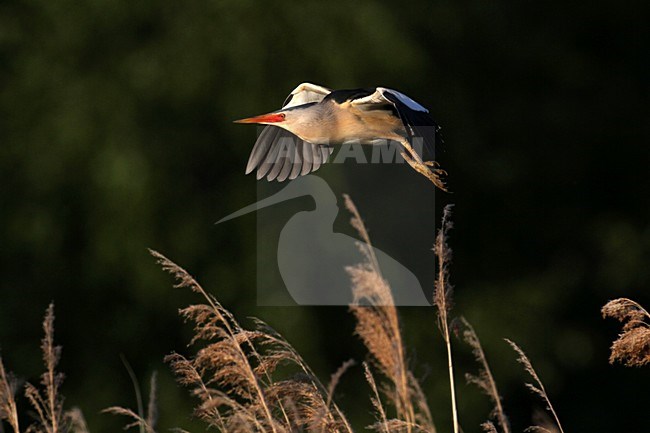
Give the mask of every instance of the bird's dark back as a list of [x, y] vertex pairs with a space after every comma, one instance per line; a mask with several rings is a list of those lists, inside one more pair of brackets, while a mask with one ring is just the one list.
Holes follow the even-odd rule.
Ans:
[[347, 89], [335, 90], [328, 94], [323, 100], [331, 100], [337, 104], [341, 104], [347, 101], [364, 97], [368, 96], [374, 93], [377, 90], [374, 88], [360, 88], [356, 89]]

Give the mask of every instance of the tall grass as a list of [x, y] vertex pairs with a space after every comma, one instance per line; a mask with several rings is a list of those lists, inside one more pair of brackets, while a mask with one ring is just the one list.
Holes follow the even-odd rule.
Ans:
[[[336, 387], [345, 372], [355, 364], [352, 360], [345, 362], [331, 377], [327, 387], [321, 383], [295, 349], [275, 331], [261, 321], [255, 321], [255, 329], [247, 330], [212, 296], [207, 293], [189, 273], [160, 254], [152, 251], [159, 263], [176, 278], [176, 287], [188, 288], [201, 295], [205, 303], [191, 306], [180, 311], [182, 316], [194, 325], [195, 334], [192, 343], [198, 347], [196, 354], [190, 358], [174, 353], [166, 357], [180, 383], [190, 388], [192, 394], [198, 401], [195, 414], [209, 426], [223, 432], [353, 432], [352, 428], [334, 400]], [[376, 264], [367, 232], [354, 203], [346, 196], [346, 205], [352, 214], [352, 222], [364, 240], [360, 245], [366, 261], [349, 268], [355, 301], [350, 308], [357, 320], [356, 332], [368, 349], [369, 361], [363, 363], [364, 375], [369, 385], [369, 401], [376, 413], [376, 422], [369, 427], [380, 433], [437, 432], [422, 387], [409, 369], [397, 309], [388, 302], [392, 299], [389, 287]], [[46, 311], [43, 323], [44, 336], [41, 343], [45, 372], [41, 375], [40, 388], [27, 382], [24, 386], [24, 395], [35, 418], [23, 431], [41, 433], [90, 432], [80, 408], [64, 409], [64, 399], [60, 392], [63, 376], [57, 369], [62, 347], [54, 345], [54, 305], [50, 304]], [[631, 366], [647, 366], [650, 348], [648, 333], [650, 315], [639, 303], [623, 298], [608, 302], [602, 310], [604, 316], [616, 318], [624, 324], [622, 333], [612, 347], [611, 362], [619, 361]], [[466, 374], [468, 381], [483, 391], [494, 404], [491, 419], [482, 424], [483, 430], [490, 433], [510, 433], [511, 429], [496, 383], [477, 333], [467, 320], [460, 318], [451, 328], [462, 327], [462, 335], [480, 366], [478, 374]], [[525, 385], [543, 400], [550, 415], [534, 413], [535, 424], [525, 431], [564, 433], [563, 428], [546, 390], [531, 361], [517, 344], [506, 339], [534, 381]], [[0, 417], [14, 433], [22, 432], [16, 395], [20, 389], [19, 380], [6, 369], [0, 357]], [[125, 428], [138, 427], [142, 433], [155, 433], [158, 413], [156, 374], [152, 375], [147, 410], [140, 403], [137, 412], [117, 405], [103, 411], [131, 418]], [[281, 365], [293, 366], [293, 372], [276, 378], [275, 371]], [[448, 248], [443, 240], [446, 230], [444, 225], [436, 245], [443, 249]], [[379, 383], [375, 377], [377, 373], [383, 378]]]
[[451, 215], [451, 211], [452, 205], [447, 205], [444, 209], [441, 227], [437, 234], [434, 246], [434, 251], [438, 261], [438, 270], [434, 293], [434, 304], [437, 308], [437, 318], [438, 326], [445, 343], [447, 358], [447, 366], [449, 379], [452, 410], [453, 429], [454, 433], [459, 433], [460, 429], [458, 418], [453, 362], [449, 326], [450, 321], [449, 316], [453, 303], [452, 299], [453, 291], [449, 276], [449, 264], [451, 260], [451, 250], [447, 244], [448, 232], [452, 228]]
[[15, 400], [15, 395], [18, 388], [18, 380], [9, 372], [5, 372], [4, 364], [0, 356], [0, 418], [8, 423], [11, 427], [14, 433], [18, 433], [20, 431], [17, 407]]
[[[189, 358], [175, 352], [165, 357], [181, 384], [190, 388], [192, 393], [199, 401], [194, 413], [210, 427], [223, 432], [269, 432], [278, 433], [295, 431], [324, 432], [352, 432], [351, 428], [346, 418], [332, 399], [333, 385], [327, 387], [323, 385], [294, 348], [280, 335], [262, 321], [257, 320], [253, 329], [246, 329], [212, 296], [208, 294], [189, 273], [159, 253], [152, 250], [152, 254], [163, 268], [176, 278], [176, 287], [189, 289], [200, 295], [204, 303], [190, 306], [179, 311], [186, 321], [193, 323], [195, 334], [190, 344], [198, 346], [196, 354]], [[280, 364], [291, 370], [291, 374], [275, 375]]]
[[[24, 431], [28, 433], [64, 433], [68, 432], [83, 433], [87, 432], [86, 422], [80, 409], [76, 408], [64, 410], [64, 398], [59, 391], [64, 379], [63, 373], [57, 371], [62, 349], [54, 344], [54, 306], [52, 302], [47, 308], [43, 322], [44, 337], [41, 341], [41, 349], [45, 371], [40, 377], [40, 387], [28, 383], [24, 384], [24, 395], [34, 415], [34, 420]], [[6, 421], [15, 433], [20, 433], [19, 414], [16, 402], [16, 395], [19, 389], [19, 382], [12, 373], [6, 371], [4, 364], [0, 357], [0, 420]]]
[[[353, 429], [335, 398], [336, 386], [353, 361], [348, 361], [332, 375], [328, 384], [323, 384], [294, 347], [266, 323], [255, 319], [251, 328], [245, 327], [185, 270], [158, 252], [150, 251], [158, 263], [175, 278], [175, 287], [189, 289], [198, 295], [200, 302], [180, 310], [180, 315], [194, 327], [194, 335], [190, 343], [195, 350], [191, 356], [173, 352], [165, 358], [180, 384], [187, 387], [197, 402], [194, 413], [207, 427], [221, 432], [264, 433], [312, 432], [317, 433], [352, 433]], [[368, 349], [368, 359], [363, 364], [364, 375], [368, 384], [369, 405], [375, 409], [376, 421], [369, 428], [382, 433], [437, 433], [437, 429], [422, 386], [410, 369], [398, 311], [393, 302], [392, 289], [382, 275], [366, 228], [352, 200], [346, 196], [345, 203], [352, 216], [351, 223], [357, 230], [362, 241], [358, 244], [365, 260], [347, 268], [350, 277], [353, 300], [350, 310], [356, 319], [355, 333]], [[54, 305], [49, 305], [43, 323], [44, 336], [41, 345], [45, 369], [38, 387], [27, 383], [24, 388], [26, 398], [37, 419], [23, 431], [42, 433], [89, 432], [80, 409], [65, 410], [60, 388], [64, 376], [57, 369], [62, 347], [54, 345]], [[451, 337], [452, 289], [449, 279], [451, 252], [448, 243], [448, 233], [451, 227], [451, 207], [446, 207], [434, 247], [438, 267], [433, 303], [436, 307], [438, 327], [445, 343], [452, 412], [452, 431], [462, 432], [457, 411]], [[496, 407], [491, 415], [495, 422], [488, 420], [482, 426], [485, 431], [510, 433], [510, 427], [487, 358], [474, 329], [463, 318], [464, 336], [480, 365], [479, 374], [468, 378], [488, 395]], [[157, 421], [156, 379], [154, 374], [151, 384], [146, 414], [140, 397], [137, 411], [114, 405], [103, 412], [129, 417], [127, 428], [136, 427], [143, 433], [155, 433]], [[19, 412], [15, 397], [19, 389], [18, 382], [0, 360], [0, 418], [16, 433], [21, 433]], [[563, 431], [556, 413], [540, 380], [528, 359], [515, 344], [511, 343], [519, 355], [519, 360], [535, 380], [536, 385], [527, 385], [545, 400], [559, 432]], [[627, 317], [638, 327], [641, 312], [627, 308]], [[546, 423], [531, 427], [540, 431], [553, 431]]]
[[344, 196], [346, 207], [352, 213], [351, 224], [358, 232], [363, 241], [358, 243], [360, 249], [365, 259], [362, 263], [347, 268], [352, 284], [353, 301], [350, 309], [357, 321], [355, 332], [362, 340], [369, 352], [372, 363], [386, 380], [382, 387], [385, 397], [396, 410], [395, 418], [387, 419], [386, 414], [381, 405], [375, 382], [370, 369], [366, 366], [366, 377], [373, 390], [373, 406], [377, 409], [379, 423], [372, 426], [379, 431], [405, 431], [410, 433], [415, 429], [426, 432], [436, 432], [432, 417], [421, 386], [407, 366], [406, 351], [401, 332], [399, 319], [389, 284], [382, 276], [368, 233], [357, 209], [349, 196]]
[[[194, 415], [205, 423], [208, 429], [227, 433], [352, 433], [353, 429], [335, 399], [336, 386], [355, 361], [347, 361], [331, 376], [328, 385], [323, 384], [294, 347], [266, 323], [255, 319], [251, 328], [246, 328], [184, 269], [156, 251], [150, 250], [151, 255], [175, 280], [174, 287], [188, 289], [197, 294], [200, 302], [180, 310], [180, 315], [193, 326], [194, 334], [190, 344], [196, 351], [190, 356], [174, 353], [164, 357], [180, 384], [188, 388], [196, 403]], [[376, 422], [368, 427], [380, 433], [438, 433], [422, 386], [410, 369], [398, 312], [393, 300], [391, 287], [383, 277], [366, 228], [357, 208], [348, 196], [344, 196], [345, 204], [351, 215], [351, 225], [357, 230], [362, 241], [358, 243], [364, 261], [346, 268], [350, 276], [353, 299], [350, 309], [356, 320], [355, 332], [368, 350], [368, 359], [362, 363], [364, 376], [368, 384], [369, 403], [374, 410]], [[453, 293], [449, 269], [453, 252], [448, 244], [452, 205], [444, 208], [441, 226], [433, 248], [438, 266], [433, 298], [439, 330], [444, 341], [450, 394], [453, 433], [462, 433], [457, 406], [451, 327], [460, 322], [463, 337], [479, 364], [478, 374], [466, 374], [467, 380], [484, 392], [495, 406], [481, 427], [488, 433], [511, 433], [511, 427], [486, 354], [475, 330], [465, 318], [452, 319]], [[60, 389], [64, 376], [57, 369], [62, 347], [54, 345], [54, 305], [50, 304], [44, 317], [41, 347], [45, 369], [38, 387], [26, 382], [23, 393], [36, 419], [23, 430], [27, 433], [88, 433], [89, 429], [80, 408], [65, 409]], [[620, 361], [629, 366], [642, 366], [650, 363], [650, 313], [630, 299], [618, 299], [605, 304], [602, 315], [623, 322], [623, 330], [612, 346], [610, 362]], [[518, 355], [517, 360], [535, 381], [525, 385], [543, 400], [551, 417], [543, 413], [534, 415], [535, 423], [525, 431], [565, 433], [544, 386], [530, 360], [516, 343], [506, 340]], [[158, 411], [156, 374], [152, 376], [146, 414], [134, 373], [126, 366], [136, 385], [138, 411], [118, 406], [109, 407], [102, 412], [129, 417], [130, 421], [125, 428], [137, 427], [141, 433], [156, 433]], [[0, 356], [0, 419], [16, 433], [21, 433], [21, 419], [16, 397], [20, 389], [19, 382], [13, 374], [6, 370]], [[447, 174], [433, 162], [424, 162], [406, 141], [402, 155], [413, 169], [427, 178], [436, 187], [446, 191], [443, 177]], [[5, 431], [0, 422], [0, 433]]]
[[[506, 342], [515, 350], [518, 355], [517, 361], [523, 365], [525, 369], [535, 381], [535, 384], [529, 383], [525, 383], [528, 389], [539, 396], [546, 404], [546, 409], [549, 410], [553, 417], [556, 426], [560, 433], [564, 433], [560, 421], [543, 384], [533, 366], [530, 360], [519, 346], [511, 340], [506, 339]], [[535, 431], [548, 432], [549, 428], [537, 425], [535, 426], [528, 427], [528, 431]]]
[[[259, 320], [253, 330], [244, 329], [235, 318], [186, 271], [159, 253], [152, 251], [153, 255], [165, 270], [174, 276], [177, 288], [187, 288], [200, 295], [204, 303], [181, 309], [181, 315], [195, 326], [192, 344], [199, 346], [195, 355], [189, 358], [174, 352], [166, 358], [180, 383], [189, 388], [198, 401], [195, 414], [210, 427], [222, 431], [265, 432], [353, 432], [342, 410], [334, 403], [334, 388], [349, 363], [333, 375], [331, 384], [324, 387], [295, 349], [275, 331]], [[349, 197], [345, 196], [345, 203], [352, 216], [351, 225], [357, 230], [362, 241], [358, 244], [364, 260], [347, 268], [351, 281], [353, 300], [350, 310], [356, 319], [355, 333], [368, 349], [368, 361], [363, 363], [364, 374], [369, 387], [369, 399], [377, 419], [369, 428], [382, 433], [437, 432], [422, 386], [409, 368], [398, 312], [392, 297], [391, 288], [382, 275], [367, 230], [355, 205]], [[437, 235], [434, 250], [439, 263], [433, 302], [437, 311], [437, 322], [445, 344], [452, 406], [452, 428], [456, 433], [461, 431], [456, 402], [451, 336], [452, 287], [449, 280], [450, 249], [447, 241], [451, 223], [451, 206], [444, 210], [442, 226]], [[485, 431], [510, 433], [510, 427], [495, 380], [476, 332], [466, 320], [461, 319], [465, 329], [464, 337], [481, 365], [478, 376], [469, 375], [469, 380], [485, 392], [496, 406], [491, 415], [496, 421], [487, 420], [482, 426]], [[563, 432], [556, 413], [542, 384], [525, 354], [514, 345], [525, 368], [536, 380], [536, 386], [527, 385], [544, 398], [559, 430]], [[277, 378], [275, 372], [280, 364], [294, 368], [294, 373]], [[541, 431], [552, 431], [553, 426], [541, 422], [529, 428]]]
[[[493, 403], [494, 407], [490, 415], [495, 418], [502, 433], [511, 433], [509, 422], [504, 410], [501, 396], [498, 390], [497, 385], [488, 362], [479, 338], [476, 332], [472, 326], [465, 318], [461, 317], [460, 321], [463, 327], [463, 339], [471, 348], [476, 360], [480, 364], [479, 374], [466, 373], [466, 378], [468, 382], [477, 386], [484, 394], [488, 396]], [[497, 433], [499, 431], [489, 419], [482, 426], [485, 431]]]
[[[336, 387], [354, 361], [348, 361], [332, 374], [328, 384], [322, 383], [296, 349], [276, 331], [260, 320], [254, 320], [252, 327], [245, 327], [185, 270], [158, 252], [150, 251], [155, 259], [175, 280], [174, 287], [192, 290], [200, 301], [180, 310], [181, 317], [193, 326], [192, 354], [172, 353], [165, 358], [180, 384], [187, 388], [196, 402], [194, 415], [205, 423], [207, 428], [221, 432], [262, 433], [352, 433], [353, 429], [344, 412], [336, 402]], [[481, 427], [485, 432], [508, 433], [512, 431], [488, 358], [475, 330], [466, 319], [452, 319], [453, 291], [450, 281], [451, 249], [447, 243], [451, 226], [451, 207], [446, 207], [434, 246], [438, 267], [433, 300], [439, 329], [444, 341], [453, 423], [447, 428], [437, 429], [423, 387], [411, 370], [398, 309], [394, 305], [392, 289], [382, 275], [366, 228], [358, 210], [350, 198], [345, 195], [345, 204], [351, 214], [351, 224], [359, 233], [363, 262], [348, 267], [353, 298], [350, 310], [356, 320], [355, 333], [365, 345], [368, 355], [362, 366], [367, 385], [368, 405], [374, 409], [376, 421], [368, 427], [380, 433], [436, 433], [440, 431], [462, 432], [456, 401], [455, 370], [451, 330], [462, 329], [462, 336], [479, 364], [478, 374], [466, 374], [468, 382], [477, 386], [495, 406]], [[21, 412], [36, 414], [32, 423], [25, 428], [19, 405], [20, 383], [0, 359], [0, 419], [15, 433], [85, 433], [89, 431], [81, 411], [75, 407], [66, 411], [60, 389], [64, 375], [57, 370], [62, 348], [54, 344], [54, 306], [50, 304], [45, 313], [41, 346], [45, 370], [38, 386], [27, 383], [23, 388], [27, 406]], [[623, 331], [612, 347], [611, 362], [619, 361], [633, 367], [650, 364], [650, 314], [636, 302], [628, 299], [617, 299], [603, 306], [603, 316], [616, 318], [623, 323]], [[516, 352], [518, 360], [534, 381], [525, 385], [543, 400], [549, 415], [535, 415], [533, 424], [527, 431], [564, 432], [560, 419], [539, 376], [530, 360], [516, 343], [506, 340]], [[157, 429], [157, 384], [155, 374], [151, 381], [149, 401], [145, 409], [140, 397], [137, 411], [114, 405], [103, 412], [129, 417], [127, 428], [138, 428], [141, 433], [154, 433]]]

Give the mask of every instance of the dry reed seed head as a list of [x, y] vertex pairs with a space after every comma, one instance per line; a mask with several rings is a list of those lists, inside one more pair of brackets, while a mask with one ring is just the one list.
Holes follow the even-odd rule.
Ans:
[[169, 364], [177, 379], [182, 385], [196, 385], [202, 383], [201, 377], [197, 370], [194, 367], [193, 363], [180, 354], [174, 352], [164, 357], [164, 361]]
[[[503, 433], [510, 433], [510, 428], [509, 421], [502, 406], [502, 399], [499, 393], [486, 357], [477, 334], [473, 327], [464, 317], [453, 320], [458, 323], [458, 327], [463, 329], [463, 339], [471, 348], [474, 356], [480, 367], [477, 375], [466, 373], [465, 377], [468, 383], [476, 385], [482, 393], [488, 396], [494, 405], [490, 413], [490, 417], [494, 418], [503, 431]], [[481, 425], [484, 429], [493, 424], [490, 420]]]
[[[504, 339], [518, 354], [518, 362], [524, 365], [525, 369], [536, 382], [537, 386], [530, 383], [525, 383], [526, 387], [534, 393], [540, 396], [540, 397], [546, 404], [546, 409], [553, 415], [555, 431], [563, 433], [563, 430], [560, 421], [541, 381], [533, 367], [531, 362], [520, 347], [515, 343], [508, 339]], [[550, 431], [545, 427], [533, 426], [528, 428], [539, 429], [543, 430], [532, 430], [535, 431]]]
[[523, 351], [517, 344], [512, 341], [508, 339], [504, 339], [518, 354], [517, 362], [521, 363], [524, 367], [526, 371], [532, 376], [535, 381], [541, 385], [541, 380], [540, 380], [529, 359]]
[[622, 333], [620, 333], [618, 338], [612, 343], [609, 363], [620, 362], [629, 367], [638, 367], [650, 364], [650, 314], [641, 305], [634, 301], [626, 298], [620, 298], [608, 302], [601, 310], [604, 318], [610, 317], [618, 320], [623, 323]]
[[[315, 379], [294, 349], [282, 337], [261, 321], [256, 321], [258, 330], [251, 331], [241, 328], [234, 318], [220, 306], [216, 309], [204, 306], [194, 306], [180, 311], [185, 317], [195, 321], [195, 340], [206, 340], [207, 344], [199, 350], [193, 359], [187, 359], [175, 353], [166, 358], [182, 384], [194, 387], [192, 392], [202, 400], [195, 414], [204, 421], [222, 431], [257, 431], [281, 433], [288, 431], [308, 431], [318, 425], [318, 432], [335, 430], [333, 426], [346, 425], [342, 417], [331, 413], [325, 401], [324, 387], [316, 384]], [[284, 363], [298, 365], [303, 372], [286, 381], [274, 382], [272, 375], [277, 365]], [[288, 405], [296, 410], [287, 410]]]
[[[176, 375], [178, 382], [191, 388], [191, 393], [201, 400], [195, 411], [196, 416], [221, 432], [251, 432], [282, 433], [296, 431], [333, 432], [341, 430], [351, 432], [349, 425], [336, 406], [332, 404], [334, 412], [329, 410], [330, 400], [325, 401], [326, 390], [318, 381], [293, 347], [267, 325], [256, 320], [257, 330], [250, 331], [243, 329], [229, 311], [222, 307], [214, 297], [210, 295], [183, 269], [155, 251], [151, 251], [163, 268], [174, 275], [178, 282], [174, 287], [188, 287], [204, 296], [209, 305], [193, 305], [179, 311], [183, 319], [194, 322], [194, 336], [191, 343], [204, 343], [193, 358], [189, 359], [173, 352], [165, 358]], [[298, 366], [301, 372], [290, 380], [275, 382], [272, 375], [276, 367], [283, 363], [292, 363]]]
[[448, 257], [445, 253], [451, 254], [451, 249], [447, 246], [448, 235], [449, 231], [453, 228], [453, 223], [451, 219], [452, 211], [454, 204], [448, 204], [443, 208], [443, 213], [441, 227], [438, 232], [436, 239], [436, 243], [435, 248], [437, 255], [446, 258], [450, 258], [450, 254]]
[[375, 414], [378, 422], [368, 427], [378, 431], [382, 431], [385, 433], [389, 433], [386, 414], [380, 398], [376, 383], [368, 364], [364, 362], [363, 365], [365, 378], [370, 386], [373, 393], [370, 399], [376, 413]]
[[621, 322], [629, 322], [624, 326], [634, 326], [649, 319], [650, 319], [650, 314], [639, 304], [627, 298], [621, 298], [610, 301], [602, 307], [601, 311], [604, 318], [608, 317], [617, 319]]
[[176, 288], [188, 288], [194, 292], [203, 295], [215, 310], [217, 307], [215, 298], [207, 293], [196, 280], [196, 279], [189, 274], [186, 270], [155, 250], [149, 249], [149, 253], [155, 258], [157, 263], [162, 267], [162, 269], [172, 275], [176, 282], [173, 287]]
[[327, 387], [327, 406], [329, 407], [331, 403], [335, 390], [342, 377], [348, 370], [350, 368], [357, 364], [354, 359], [349, 359], [342, 364], [330, 377], [330, 381]]
[[438, 261], [438, 275], [435, 282], [434, 299], [434, 303], [438, 310], [439, 320], [446, 320], [446, 316], [452, 308], [453, 304], [452, 296], [453, 294], [453, 287], [449, 282], [449, 275], [448, 266], [451, 260], [452, 255], [452, 251], [447, 242], [449, 230], [454, 226], [451, 220], [451, 211], [454, 205], [449, 204], [444, 207], [441, 227], [438, 231], [434, 246], [434, 251]]
[[16, 377], [10, 372], [6, 371], [4, 366], [2, 357], [0, 355], [0, 414], [2, 414], [3, 408], [1, 404], [5, 402], [9, 399], [15, 395], [18, 388], [18, 381]]
[[411, 371], [408, 371], [408, 381], [409, 381], [411, 397], [414, 402], [417, 409], [416, 414], [416, 421], [420, 426], [424, 426], [427, 431], [431, 433], [435, 433], [436, 431], [431, 413], [427, 401], [426, 397], [423, 392], [419, 382], [415, 377]]
[[54, 306], [52, 302], [48, 307], [43, 322], [44, 337], [41, 342], [41, 349], [46, 370], [41, 376], [42, 392], [28, 382], [25, 386], [25, 395], [28, 401], [38, 415], [37, 422], [28, 427], [27, 431], [53, 433], [66, 432], [69, 427], [63, 413], [63, 396], [58, 392], [65, 376], [55, 370], [60, 358], [61, 348], [54, 345]]
[[396, 309], [393, 305], [390, 289], [383, 278], [367, 266], [359, 265], [347, 268], [352, 280], [353, 292], [353, 304], [350, 308], [357, 320], [355, 332], [362, 340], [384, 375], [390, 378], [395, 377], [399, 367], [403, 362], [400, 355], [401, 348], [395, 346], [400, 343], [399, 326]]
[[465, 377], [468, 384], [472, 384], [478, 387], [481, 392], [488, 396], [492, 397], [491, 386], [490, 388], [489, 379], [485, 371], [482, 368], [477, 375], [470, 373], [465, 373]]
[[353, 266], [347, 266], [346, 270], [350, 276], [352, 284], [353, 306], [382, 307], [394, 307], [395, 304], [392, 295], [390, 287], [386, 281], [369, 263], [363, 263]]
[[395, 307], [376, 307], [369, 306], [351, 308], [357, 319], [357, 326], [356, 331], [368, 349], [373, 358], [373, 364], [388, 380], [377, 385], [369, 369], [368, 364], [364, 363], [366, 378], [370, 384], [375, 396], [370, 399], [378, 415], [378, 422], [372, 427], [387, 432], [386, 415], [379, 397], [379, 390], [395, 406], [401, 427], [406, 426], [407, 430], [412, 429], [419, 422], [424, 427], [417, 427], [421, 430], [435, 431], [426, 400], [417, 381], [407, 368], [403, 348], [398, 347], [402, 338], [398, 335], [399, 329]]
[[388, 379], [394, 377], [402, 361], [399, 356], [399, 351], [395, 349], [396, 342], [392, 329], [386, 327], [386, 314], [382, 312], [382, 307], [353, 307], [352, 311], [357, 319], [357, 324], [355, 332], [361, 339], [373, 358], [377, 366]]
[[398, 419], [388, 419], [385, 423], [379, 422], [366, 427], [377, 431], [386, 430], [391, 433], [395, 433], [418, 432], [427, 433], [428, 431], [426, 428], [416, 423], [411, 423]]
[[359, 234], [363, 236], [363, 234], [367, 232], [357, 208], [351, 198], [348, 194], [343, 194], [344, 202], [346, 208], [352, 215], [350, 222], [352, 226]]
[[61, 351], [61, 347], [54, 346], [54, 322], [55, 318], [54, 313], [54, 304], [50, 303], [46, 311], [46, 314], [43, 323], [44, 336], [42, 340], [41, 347], [44, 363], [48, 366], [56, 366], [60, 359]]
[[12, 373], [5, 370], [1, 356], [0, 358], [0, 431], [2, 431], [1, 421], [4, 420], [11, 425], [14, 433], [19, 433], [20, 430], [17, 409], [14, 396], [18, 388], [18, 382]]
[[254, 372], [257, 377], [264, 377], [273, 374], [280, 365], [286, 365], [290, 363], [297, 363], [293, 358], [293, 353], [279, 350], [280, 351], [272, 351], [262, 357], [254, 368]]
[[[354, 203], [348, 194], [343, 194], [345, 205], [348, 210], [352, 215], [350, 221], [351, 226], [355, 229], [361, 238], [363, 242], [355, 242], [358, 249], [366, 260], [364, 266], [381, 276], [381, 273], [379, 267], [369, 236], [367, 229]], [[346, 266], [346, 271], [350, 272], [348, 268]]]
[[298, 375], [292, 379], [276, 382], [267, 388], [266, 394], [268, 399], [271, 404], [277, 406], [284, 405], [285, 409], [289, 409], [291, 423], [297, 426], [314, 428], [318, 427], [319, 430], [324, 427], [330, 428], [334, 425], [339, 425], [338, 421], [334, 418], [329, 410], [321, 392], [311, 379], [304, 376]]
[[379, 397], [379, 388], [396, 410], [398, 419], [392, 426], [405, 426], [407, 432], [412, 433], [416, 428], [416, 420], [423, 423], [422, 430], [435, 432], [429, 409], [419, 385], [407, 367], [398, 316], [390, 287], [382, 276], [366, 229], [357, 210], [349, 196], [344, 196], [347, 207], [353, 215], [351, 223], [365, 242], [361, 247], [366, 262], [346, 268], [352, 280], [353, 301], [350, 308], [358, 322], [354, 331], [361, 339], [371, 355], [373, 364], [387, 380], [377, 385], [367, 365], [363, 363], [367, 379], [376, 395], [371, 400], [379, 417], [374, 428], [385, 432], [389, 431], [386, 416]]
[[612, 344], [609, 362], [613, 364], [618, 361], [629, 367], [640, 367], [650, 364], [650, 328], [641, 326], [637, 326], [620, 334], [618, 339]]

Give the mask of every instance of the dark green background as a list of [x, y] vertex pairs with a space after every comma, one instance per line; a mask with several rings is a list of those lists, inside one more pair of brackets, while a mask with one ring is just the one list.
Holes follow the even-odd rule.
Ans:
[[[176, 386], [161, 358], [174, 349], [185, 352], [190, 330], [177, 319], [176, 309], [196, 300], [192, 294], [175, 291], [147, 253], [147, 246], [159, 250], [185, 267], [240, 317], [258, 315], [285, 335], [325, 380], [347, 358], [364, 359], [364, 350], [352, 334], [353, 322], [345, 308], [257, 308], [255, 297], [255, 217], [234, 221], [224, 230], [212, 223], [256, 199], [256, 181], [242, 173], [254, 139], [254, 129], [233, 125], [230, 120], [274, 109], [298, 82], [311, 81], [335, 88], [383, 85], [400, 89], [428, 106], [444, 129], [447, 151], [444, 156], [454, 195], [438, 195], [438, 205], [455, 202], [452, 276], [456, 286], [456, 313], [468, 317], [482, 337], [516, 431], [522, 431], [538, 403], [522, 386], [525, 376], [501, 337], [515, 339], [528, 352], [546, 385], [567, 432], [602, 431], [648, 432], [649, 370], [607, 365], [608, 346], [617, 333], [616, 323], [601, 320], [598, 309], [609, 299], [626, 295], [650, 307], [650, 154], [648, 2], [570, 2], [440, 1], [380, 2], [126, 1], [4, 0], [0, 7], [0, 345], [7, 368], [34, 382], [40, 371], [40, 321], [49, 301], [56, 301], [56, 339], [63, 347], [66, 404], [81, 406], [93, 432], [115, 431], [123, 420], [97, 412], [108, 405], [134, 406], [133, 391], [118, 355], [123, 352], [143, 381], [154, 369], [160, 372], [161, 429], [178, 426], [200, 431], [189, 419], [190, 397]], [[422, 378], [440, 432], [450, 431], [444, 351], [431, 309], [404, 308], [401, 312], [413, 367]], [[490, 406], [476, 390], [465, 385], [461, 373], [475, 369], [465, 347], [457, 345], [460, 418], [465, 431], [477, 431]], [[346, 376], [338, 398], [359, 431], [371, 421], [367, 389], [358, 366]], [[379, 236], [392, 229], [370, 214], [366, 221]], [[423, 235], [433, 241], [434, 221], [422, 222]]]

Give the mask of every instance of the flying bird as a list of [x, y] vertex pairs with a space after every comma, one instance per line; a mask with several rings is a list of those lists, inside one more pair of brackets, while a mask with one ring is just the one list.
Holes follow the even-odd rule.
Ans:
[[347, 142], [354, 141], [364, 144], [384, 143], [388, 140], [400, 142], [409, 153], [401, 153], [417, 171], [428, 177], [443, 190], [444, 185], [437, 176], [445, 171], [433, 167], [437, 164], [423, 161], [413, 149], [413, 139], [422, 138], [425, 152], [434, 155], [435, 145], [440, 143], [439, 127], [431, 117], [427, 109], [403, 93], [383, 87], [339, 90], [333, 90], [311, 83], [302, 83], [289, 94], [280, 110], [234, 122], [267, 125], [261, 132], [250, 155], [246, 169], [246, 175], [257, 169], [256, 176], [258, 180], [266, 177], [268, 181], [276, 180], [280, 182], [316, 171], [332, 154], [333, 146]]

